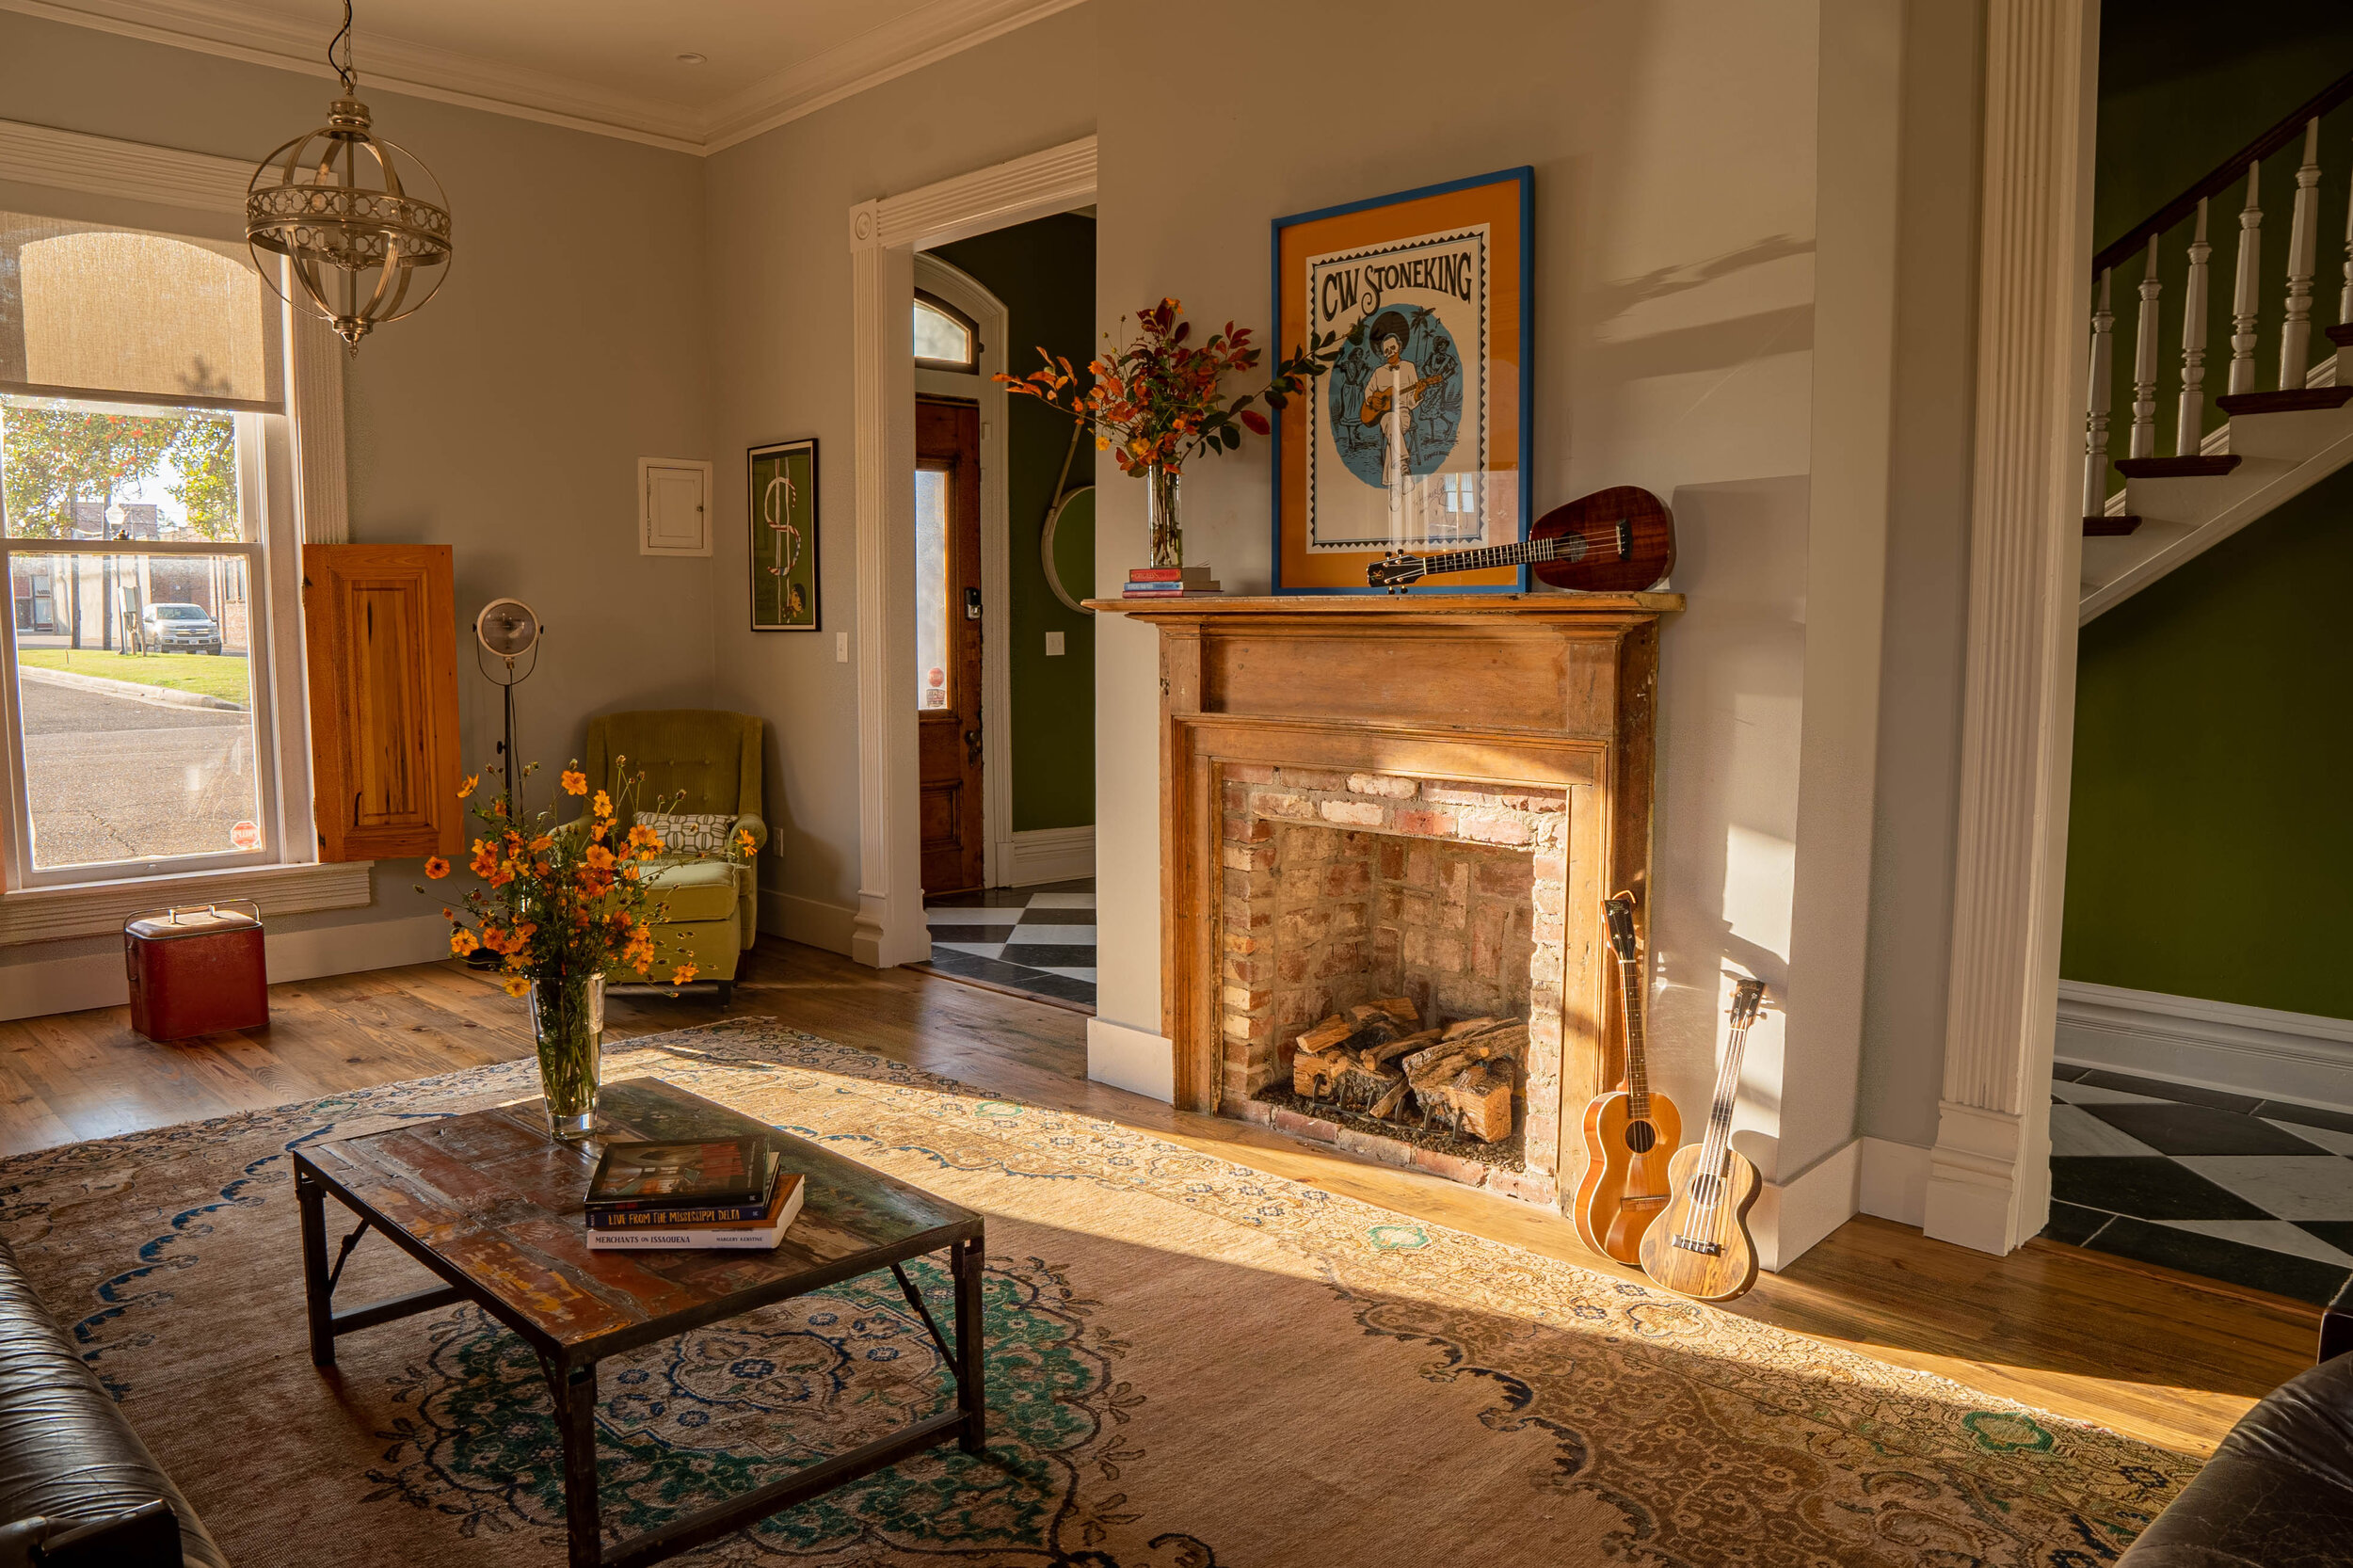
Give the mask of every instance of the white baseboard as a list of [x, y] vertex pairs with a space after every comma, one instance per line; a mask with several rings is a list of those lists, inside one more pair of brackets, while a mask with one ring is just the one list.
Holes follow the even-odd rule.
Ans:
[[758, 895], [760, 929], [784, 938], [844, 955], [850, 955], [856, 911], [850, 907], [764, 888]]
[[1862, 1145], [1858, 1188], [1858, 1211], [1917, 1228], [1925, 1224], [1926, 1199], [1930, 1163], [1930, 1149], [1922, 1146], [1867, 1136], [1860, 1140]]
[[[432, 961], [449, 957], [449, 922], [427, 914], [388, 920], [265, 932], [266, 978], [273, 984]], [[122, 952], [118, 947], [103, 952], [0, 967], [0, 1020], [127, 1005], [127, 983]]]
[[1788, 1182], [1766, 1184], [1749, 1216], [1749, 1227], [1763, 1271], [1776, 1272], [1792, 1263], [1856, 1213], [1857, 1180], [1862, 1140], [1856, 1139], [1827, 1155]]
[[1106, 1021], [1098, 1016], [1088, 1019], [1088, 1079], [1166, 1102], [1174, 1102], [1174, 1060], [1172, 1041], [1154, 1032]]
[[2178, 1082], [2342, 1110], [2353, 1110], [2353, 1021], [2064, 980], [2059, 983], [2055, 1057], [2070, 1064], [2100, 1067]]
[[1009, 848], [1002, 859], [1006, 887], [1024, 887], [1090, 877], [1096, 874], [1095, 827], [1087, 826], [1014, 832], [1007, 841]]

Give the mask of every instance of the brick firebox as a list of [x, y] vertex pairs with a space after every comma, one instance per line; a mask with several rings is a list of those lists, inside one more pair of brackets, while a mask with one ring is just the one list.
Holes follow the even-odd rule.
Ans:
[[[1384, 996], [1410, 996], [1428, 1026], [1485, 1015], [1529, 1018], [1529, 1058], [1514, 1085], [1514, 1143], [1557, 1144], [1561, 1101], [1562, 918], [1568, 872], [1566, 791], [1288, 767], [1227, 767], [1222, 826], [1222, 1103], [1240, 1112], [1271, 1087], [1288, 1088], [1293, 1037], [1332, 1012]], [[1432, 1154], [1419, 1164], [1482, 1184], [1497, 1167]], [[1381, 1150], [1375, 1133], [1346, 1140], [1401, 1164], [1416, 1158], [1410, 1144]], [[1508, 1183], [1524, 1196], [1549, 1196], [1549, 1179]], [[1292, 1129], [1317, 1133], [1292, 1114], [1283, 1119]]]
[[[1530, 1198], [1574, 1189], [1584, 1158], [1581, 1139], [1561, 1136], [1561, 1107], [1580, 1109], [1623, 1071], [1616, 1042], [1617, 988], [1600, 917], [1604, 899], [1622, 887], [1645, 903], [1649, 883], [1654, 705], [1659, 619], [1683, 607], [1674, 594], [1433, 594], [1398, 599], [1220, 597], [1160, 602], [1094, 600], [1089, 607], [1154, 625], [1160, 650], [1159, 780], [1160, 1030], [1169, 1046], [1173, 1099], [1183, 1109], [1245, 1114], [1259, 1102], [1233, 1096], [1227, 1075], [1226, 877], [1272, 872], [1284, 824], [1367, 835], [1432, 847], [1434, 880], [1440, 847], [1504, 852], [1529, 866], [1529, 1002], [1557, 1009], [1557, 1050], [1530, 1051], [1558, 1076], [1548, 1113], [1529, 1096], [1518, 1187], [1487, 1181]], [[1261, 789], [1314, 807], [1255, 811], [1249, 802]], [[1417, 827], [1416, 812], [1451, 813], [1450, 840]], [[1239, 988], [1268, 991], [1265, 1047], [1279, 1052], [1272, 984]], [[1355, 776], [1413, 787], [1410, 796], [1349, 787]], [[1558, 911], [1545, 905], [1538, 879], [1561, 878]], [[1477, 865], [1472, 865], [1464, 923], [1476, 920]], [[1434, 799], [1447, 789], [1494, 796], [1492, 802]], [[1241, 840], [1225, 838], [1228, 817], [1241, 819]]]

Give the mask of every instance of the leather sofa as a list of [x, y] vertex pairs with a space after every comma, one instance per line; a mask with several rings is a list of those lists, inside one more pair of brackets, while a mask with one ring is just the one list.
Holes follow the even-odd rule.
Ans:
[[2353, 1564], [2353, 1354], [2341, 1353], [2353, 1349], [2353, 1284], [2324, 1317], [2320, 1361], [2256, 1403], [2224, 1438], [2210, 1461], [2120, 1560], [2118, 1568], [2319, 1568]]
[[[749, 831], [757, 848], [764, 847], [769, 832], [760, 814], [763, 720], [725, 711], [629, 711], [590, 720], [584, 748], [584, 773], [596, 787], [607, 787], [618, 769], [645, 776], [639, 804], [682, 796], [670, 809], [689, 813], [725, 813], [734, 820], [729, 832]], [[757, 933], [756, 861], [664, 854], [648, 866], [647, 880], [668, 905], [668, 920], [655, 927], [654, 978], [665, 975], [680, 959], [692, 959], [702, 982], [715, 983], [723, 1005], [730, 995], [743, 953], [752, 948]], [[635, 984], [641, 977], [618, 965], [607, 973], [608, 984]], [[622, 831], [634, 824], [633, 808], [622, 817]]]
[[22, 1564], [69, 1568], [226, 1568], [225, 1557], [24, 1277], [6, 1243], [0, 1243], [0, 1568]]

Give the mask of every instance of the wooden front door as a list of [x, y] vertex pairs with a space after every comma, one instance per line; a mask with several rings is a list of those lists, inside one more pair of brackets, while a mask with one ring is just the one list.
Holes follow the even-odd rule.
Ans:
[[916, 586], [921, 878], [926, 897], [980, 888], [984, 881], [981, 700], [983, 621], [980, 598], [979, 442], [977, 408], [968, 403], [925, 398], [917, 406]]

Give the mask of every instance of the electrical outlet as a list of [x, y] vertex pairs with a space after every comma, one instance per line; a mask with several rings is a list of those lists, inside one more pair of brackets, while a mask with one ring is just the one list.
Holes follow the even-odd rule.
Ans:
[[1065, 655], [1065, 633], [1062, 632], [1047, 632], [1045, 635], [1045, 654], [1049, 657]]
[[835, 653], [836, 663], [848, 664], [850, 656], [848, 632], [836, 632]]

